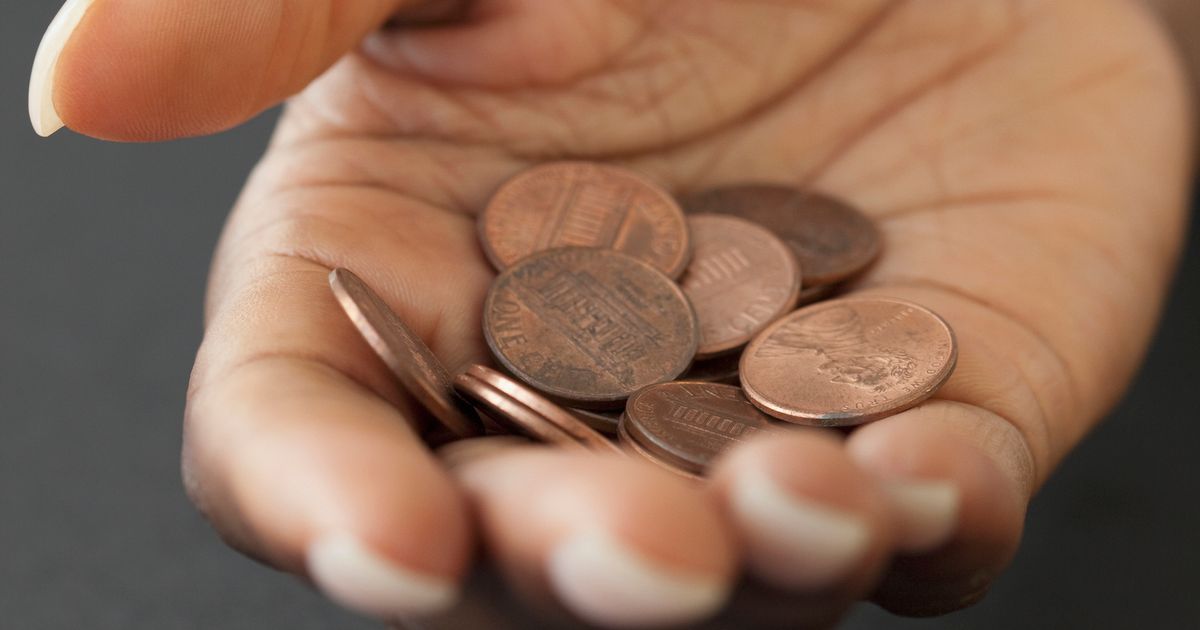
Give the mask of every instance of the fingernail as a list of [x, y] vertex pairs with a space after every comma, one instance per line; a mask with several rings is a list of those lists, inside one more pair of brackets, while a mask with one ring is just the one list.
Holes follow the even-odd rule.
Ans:
[[887, 480], [881, 485], [892, 503], [897, 519], [897, 545], [905, 551], [915, 553], [926, 552], [943, 544], [952, 536], [957, 524], [960, 500], [958, 488], [950, 482], [941, 481], [908, 479], [904, 480]]
[[34, 130], [43, 137], [48, 137], [63, 127], [63, 122], [56, 111], [53, 101], [53, 92], [58, 60], [61, 52], [75, 29], [94, 0], [67, 0], [47, 29], [43, 36], [33, 64], [29, 93], [29, 113]]
[[590, 623], [613, 627], [681, 624], [700, 620], [716, 612], [729, 596], [729, 585], [724, 579], [676, 570], [650, 560], [602, 530], [592, 530], [575, 535], [559, 545], [551, 554], [548, 561], [549, 579], [559, 598], [576, 614]]
[[864, 521], [851, 513], [826, 506], [798, 496], [784, 489], [766, 471], [754, 471], [741, 475], [734, 485], [731, 504], [737, 520], [743, 529], [752, 565], [761, 577], [779, 587], [802, 590], [814, 590], [829, 587], [846, 576], [867, 551], [870, 540], [870, 529]]
[[401, 567], [375, 553], [353, 535], [335, 534], [321, 538], [309, 547], [307, 555], [308, 570], [315, 583], [333, 600], [348, 608], [381, 618], [427, 615], [444, 610], [454, 604], [458, 594], [457, 586], [450, 581]]

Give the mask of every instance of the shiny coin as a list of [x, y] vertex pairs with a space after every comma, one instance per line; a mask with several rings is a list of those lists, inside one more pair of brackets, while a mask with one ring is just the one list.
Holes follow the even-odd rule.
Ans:
[[747, 400], [738, 386], [696, 382], [672, 382], [650, 386], [639, 391], [629, 399], [625, 413], [626, 431], [637, 444], [658, 458], [696, 474], [702, 474], [720, 453], [734, 445], [773, 428], [772, 420]]
[[329, 276], [330, 285], [338, 302], [358, 331], [411, 395], [455, 437], [464, 438], [480, 434], [482, 429], [474, 410], [455, 394], [449, 374], [424, 342], [388, 307], [386, 303], [357, 276], [346, 269], [335, 269]]
[[669, 194], [639, 174], [624, 168], [589, 162], [554, 162], [533, 167], [517, 175], [501, 186], [479, 217], [479, 231], [485, 254], [497, 269], [503, 270], [525, 256], [547, 249], [568, 246], [582, 246], [615, 249], [650, 264], [672, 278], [677, 278], [686, 266], [690, 254], [688, 230], [681, 209]]
[[466, 374], [479, 380], [511, 397], [543, 418], [587, 448], [598, 451], [621, 452], [618, 448], [603, 435], [594, 430], [578, 417], [540, 395], [531, 389], [501, 373], [481, 365], [472, 365], [466, 370]]
[[869, 265], [879, 254], [882, 242], [881, 235], [872, 220], [847, 204], [834, 198], [781, 185], [767, 184], [744, 184], [711, 189], [685, 198], [681, 202], [689, 213], [720, 213], [734, 215], [757, 223], [771, 230], [791, 246], [803, 270], [805, 287], [835, 283], [849, 278]]
[[618, 408], [630, 394], [648, 385], [673, 379], [687, 369], [695, 353], [699, 338], [695, 313], [679, 287], [662, 273], [632, 257], [611, 250], [573, 247], [550, 250], [525, 258], [495, 279], [484, 305], [484, 336], [496, 359], [511, 373], [535, 389], [570, 407]]
[[826, 301], [800, 309], [769, 327], [745, 349], [741, 362], [740, 377], [746, 396], [768, 414], [791, 422], [816, 426], [849, 426], [871, 421], [911, 408], [933, 395], [951, 375], [957, 358], [954, 334], [946, 322], [928, 309], [904, 300], [882, 297], [857, 297]]
[[457, 391], [477, 405], [486, 414], [500, 426], [520, 435], [526, 436], [540, 442], [570, 448], [585, 448], [581, 443], [549, 421], [512, 397], [484, 382], [464, 372], [454, 377], [454, 385]]
[[630, 454], [683, 478], [695, 481], [702, 480], [701, 476], [693, 473], [686, 469], [659, 458], [650, 451], [642, 446], [633, 438], [629, 434], [627, 430], [628, 418], [622, 414], [618, 426], [618, 436], [620, 445]]
[[696, 311], [700, 329], [700, 341], [696, 359], [703, 359], [730, 352], [743, 346], [768, 325], [794, 308], [801, 286], [801, 270], [789, 246], [764, 227], [734, 216], [714, 214], [696, 214], [688, 217], [694, 255], [680, 283]]

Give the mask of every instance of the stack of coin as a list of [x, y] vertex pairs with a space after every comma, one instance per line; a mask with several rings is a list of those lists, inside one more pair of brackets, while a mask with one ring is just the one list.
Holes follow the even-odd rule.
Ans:
[[907, 409], [930, 397], [949, 377], [957, 359], [953, 332], [940, 317], [917, 304], [884, 296], [823, 300], [870, 265], [880, 252], [881, 238], [872, 221], [847, 204], [829, 197], [774, 184], [728, 185], [676, 199], [645, 177], [621, 167], [588, 162], [555, 162], [529, 168], [502, 185], [479, 215], [478, 226], [483, 252], [499, 272], [484, 302], [483, 337], [504, 373], [475, 364], [452, 380], [415, 335], [353, 274], [339, 269], [330, 277], [339, 301], [367, 340], [440, 427], [442, 438], [465, 438], [485, 432], [519, 434], [547, 444], [612, 452], [616, 438], [627, 453], [692, 479], [703, 476], [719, 453], [752, 435], [796, 425], [829, 427], [859, 425]]

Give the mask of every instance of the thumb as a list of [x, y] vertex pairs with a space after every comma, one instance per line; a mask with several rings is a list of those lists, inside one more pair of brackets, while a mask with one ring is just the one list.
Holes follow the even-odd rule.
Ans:
[[255, 0], [68, 0], [45, 33], [32, 68], [29, 103], [34, 130], [46, 137], [66, 125], [80, 133], [106, 139], [130, 141], [158, 140], [217, 132], [238, 124], [303, 88], [369, 33], [402, 8], [420, 11], [429, 0]]

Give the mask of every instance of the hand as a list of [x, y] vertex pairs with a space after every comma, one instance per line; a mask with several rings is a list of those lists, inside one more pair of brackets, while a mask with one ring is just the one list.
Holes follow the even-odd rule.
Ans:
[[[588, 620], [610, 624], [692, 620], [722, 605], [743, 561], [753, 575], [796, 598], [795, 615], [813, 623], [830, 620], [854, 600], [868, 596], [901, 613], [937, 613], [975, 602], [1012, 557], [1029, 497], [1123, 390], [1145, 349], [1178, 248], [1189, 146], [1183, 84], [1164, 37], [1139, 5], [1113, 0], [966, 3], [950, 0], [812, 2], [477, 0], [466, 17], [430, 26], [453, 3], [384, 1], [94, 0], [45, 83], [34, 82], [32, 109], [46, 131], [59, 115], [72, 129], [106, 139], [155, 140], [224, 130], [298, 90], [230, 220], [213, 264], [207, 327], [189, 398], [183, 472], [191, 495], [231, 544], [279, 568], [309, 577], [343, 603], [380, 615], [429, 612], [451, 602], [478, 535], [502, 570], [534, 600], [549, 595]], [[908, 298], [934, 309], [954, 326], [961, 346], [956, 374], [932, 402], [857, 430], [843, 441], [804, 434], [746, 444], [723, 459], [709, 488], [693, 487], [631, 461], [580, 456], [536, 448], [501, 449], [446, 470], [408, 426], [413, 405], [345, 320], [325, 283], [330, 267], [348, 266], [379, 290], [452, 370], [486, 358], [479, 323], [480, 303], [493, 273], [480, 254], [472, 217], [501, 181], [531, 164], [559, 157], [614, 161], [649, 174], [677, 193], [753, 179], [788, 182], [845, 197], [877, 218], [886, 237], [885, 254], [853, 290]]]

